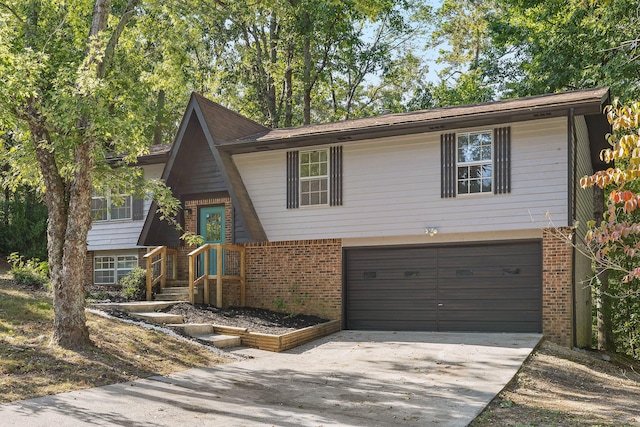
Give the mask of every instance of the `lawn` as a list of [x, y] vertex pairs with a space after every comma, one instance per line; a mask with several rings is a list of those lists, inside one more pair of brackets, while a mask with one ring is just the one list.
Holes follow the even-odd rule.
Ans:
[[207, 348], [145, 328], [87, 313], [87, 321], [93, 346], [79, 351], [71, 351], [50, 344], [53, 320], [52, 302], [49, 293], [15, 286], [6, 272], [0, 271], [0, 403], [8, 402], [137, 379], [157, 375], [162, 375], [191, 368], [226, 363], [229, 359]]

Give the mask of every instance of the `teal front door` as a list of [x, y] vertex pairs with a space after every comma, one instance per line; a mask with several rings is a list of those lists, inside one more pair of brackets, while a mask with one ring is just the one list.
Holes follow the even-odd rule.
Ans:
[[[199, 208], [199, 233], [204, 239], [204, 243], [220, 244], [224, 243], [225, 229], [225, 210], [224, 206], [215, 206], [213, 207], [203, 207]], [[209, 250], [209, 274], [213, 275], [217, 274], [216, 264], [217, 254], [217, 250]], [[200, 266], [199, 270], [201, 273], [204, 265], [204, 253], [200, 257]]]

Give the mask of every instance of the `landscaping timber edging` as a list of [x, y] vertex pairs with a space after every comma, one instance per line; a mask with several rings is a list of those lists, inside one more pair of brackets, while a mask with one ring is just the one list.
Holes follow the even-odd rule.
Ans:
[[320, 324], [293, 331], [282, 335], [277, 335], [251, 332], [244, 328], [240, 328], [217, 325], [213, 324], [214, 333], [218, 334], [235, 335], [240, 336], [242, 345], [249, 347], [275, 352], [282, 352], [342, 330], [342, 324], [340, 320], [334, 320]]

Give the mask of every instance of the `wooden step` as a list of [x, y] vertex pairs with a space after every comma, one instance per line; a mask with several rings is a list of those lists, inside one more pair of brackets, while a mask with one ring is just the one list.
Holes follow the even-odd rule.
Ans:
[[182, 294], [186, 293], [187, 295], [189, 292], [189, 288], [181, 287], [166, 287], [161, 289], [161, 293], [164, 294]]
[[155, 296], [155, 300], [158, 301], [178, 303], [179, 302], [189, 302], [189, 293], [179, 294], [175, 293], [177, 294], [156, 294]]
[[166, 280], [166, 286], [169, 287], [187, 287], [188, 289], [189, 284], [188, 280], [169, 279], [171, 280]]

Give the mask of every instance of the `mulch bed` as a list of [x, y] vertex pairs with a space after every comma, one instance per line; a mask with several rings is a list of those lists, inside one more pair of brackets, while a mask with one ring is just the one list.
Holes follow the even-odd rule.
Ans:
[[284, 313], [276, 312], [264, 309], [240, 307], [232, 307], [224, 309], [219, 309], [211, 306], [195, 304], [179, 303], [163, 311], [167, 313], [182, 315], [185, 323], [201, 323], [246, 328], [252, 332], [280, 335], [300, 329], [329, 321], [315, 316], [299, 314], [294, 316]]

